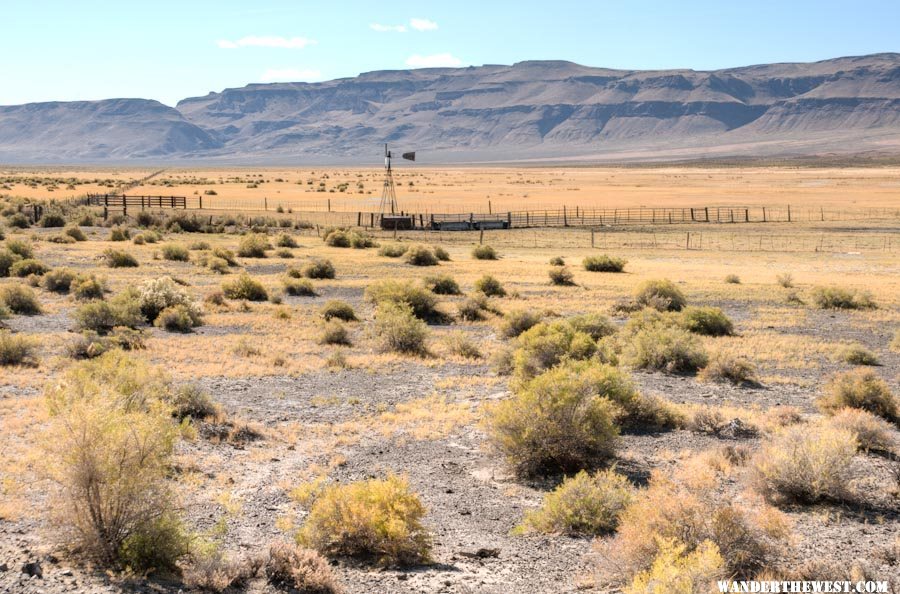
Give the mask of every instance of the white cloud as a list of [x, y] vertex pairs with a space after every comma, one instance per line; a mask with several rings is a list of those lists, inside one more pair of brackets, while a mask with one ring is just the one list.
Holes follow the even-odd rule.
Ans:
[[217, 43], [218, 47], [225, 49], [233, 49], [241, 47], [261, 47], [291, 49], [302, 49], [309, 45], [314, 45], [318, 42], [314, 40], [302, 37], [293, 37], [289, 38], [274, 36], [247, 36], [236, 41], [224, 40], [219, 40]]
[[407, 27], [404, 25], [386, 25], [375, 23], [370, 24], [371, 29], [378, 32], [392, 32], [403, 33], [407, 32]]
[[281, 69], [269, 68], [260, 77], [260, 82], [302, 82], [321, 79], [321, 72], [313, 69], [293, 69], [291, 68]]
[[427, 56], [414, 55], [406, 60], [406, 65], [415, 68], [459, 67], [463, 62], [449, 53], [444, 53]]
[[418, 31], [424, 31], [435, 30], [439, 27], [437, 23], [428, 19], [412, 18], [410, 21], [410, 26], [414, 29]]

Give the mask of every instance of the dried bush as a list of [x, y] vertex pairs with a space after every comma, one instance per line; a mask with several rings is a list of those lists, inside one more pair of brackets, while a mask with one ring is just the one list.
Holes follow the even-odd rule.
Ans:
[[295, 239], [292, 235], [286, 233], [282, 233], [277, 237], [276, 242], [276, 246], [282, 248], [297, 248], [298, 245]]
[[222, 290], [225, 296], [230, 299], [241, 299], [249, 301], [264, 301], [268, 299], [268, 293], [263, 284], [245, 273], [232, 280], [227, 281], [222, 284]]
[[144, 348], [143, 338], [140, 332], [129, 328], [121, 327], [114, 327], [110, 335], [101, 335], [91, 330], [85, 330], [66, 347], [68, 356], [74, 359], [91, 359], [99, 356], [113, 349], [118, 348], [125, 350], [136, 350]]
[[109, 241], [127, 241], [130, 234], [128, 228], [117, 227], [111, 228], [110, 237]]
[[272, 248], [265, 234], [253, 233], [243, 236], [239, 242], [237, 253], [238, 256], [246, 258], [266, 258], [266, 250], [271, 250]]
[[319, 340], [319, 344], [336, 345], [351, 345], [352, 343], [346, 328], [339, 320], [332, 320], [324, 323], [322, 329], [322, 333]]
[[558, 256], [550, 259], [549, 264], [552, 266], [564, 266], [565, 262], [564, 258]]
[[7, 249], [2, 249], [0, 252], [0, 277], [6, 277], [10, 276], [10, 270], [15, 263], [21, 260], [21, 256], [12, 252]]
[[328, 562], [313, 550], [302, 548], [290, 543], [283, 543], [279, 542], [270, 546], [269, 554], [265, 564], [265, 571], [268, 581], [276, 586], [290, 589], [295, 592], [313, 594], [340, 594], [344, 591], [334, 577]]
[[506, 291], [499, 280], [490, 275], [485, 275], [475, 281], [475, 290], [489, 297], [502, 297], [506, 295]]
[[663, 279], [659, 280], [648, 280], [639, 285], [635, 291], [634, 296], [637, 303], [643, 307], [650, 307], [662, 311], [681, 311], [686, 305], [686, 299], [682, 292], [669, 279]]
[[24, 240], [18, 239], [10, 239], [6, 241], [6, 250], [11, 253], [16, 255], [24, 259], [30, 259], [34, 257], [34, 253], [31, 244]]
[[479, 260], [498, 260], [498, 255], [495, 249], [488, 245], [476, 245], [471, 252], [473, 258]]
[[877, 355], [862, 345], [858, 344], [852, 344], [844, 348], [841, 354], [841, 358], [847, 363], [854, 365], [871, 366], [877, 366], [880, 364]]
[[75, 280], [76, 276], [74, 272], [68, 269], [55, 269], [45, 274], [41, 280], [42, 287], [46, 290], [53, 292], [66, 294], [70, 291], [72, 284]]
[[447, 334], [444, 338], [444, 343], [449, 353], [455, 355], [468, 359], [480, 359], [483, 355], [478, 347], [464, 331], [459, 330]]
[[192, 551], [190, 563], [182, 569], [183, 581], [188, 587], [197, 589], [207, 592], [220, 593], [233, 588], [241, 588], [246, 586], [247, 582], [259, 573], [263, 560], [254, 558], [247, 559], [241, 562], [233, 560], [224, 554], [219, 547], [214, 547], [210, 550]]
[[748, 360], [742, 357], [735, 356], [729, 353], [717, 352], [710, 358], [708, 363], [700, 371], [698, 377], [701, 381], [714, 382], [727, 382], [737, 385], [757, 383], [757, 373], [756, 366]]
[[429, 247], [422, 245], [413, 245], [408, 248], [405, 254], [405, 259], [406, 263], [417, 266], [435, 266], [440, 262]]
[[191, 332], [195, 325], [191, 312], [186, 305], [175, 305], [166, 308], [157, 316], [153, 323], [157, 327], [172, 332], [186, 333]]
[[16, 261], [9, 269], [9, 275], [13, 277], [25, 278], [31, 275], [40, 276], [48, 272], [50, 268], [38, 260], [29, 258]]
[[434, 246], [432, 249], [435, 256], [439, 261], [450, 261], [450, 256], [448, 252], [441, 246]]
[[476, 294], [466, 298], [463, 302], [458, 305], [458, 314], [461, 319], [467, 321], [478, 321], [485, 318], [485, 312], [493, 311], [486, 296], [482, 294]]
[[501, 335], [507, 338], [515, 338], [536, 325], [541, 322], [542, 314], [531, 310], [513, 310], [505, 313], [499, 325], [499, 331]]
[[738, 275], [734, 274], [729, 274], [724, 278], [724, 282], [727, 284], [740, 284], [741, 282], [740, 278]]
[[658, 550], [651, 567], [635, 576], [631, 584], [624, 588], [624, 594], [678, 593], [683, 594], [705, 594], [711, 591], [715, 582], [727, 576], [724, 566], [724, 562], [717, 546], [712, 541], [705, 541], [689, 552], [688, 547], [675, 539], [658, 539], [657, 544]]
[[0, 366], [14, 366], [18, 365], [27, 366], [37, 365], [37, 360], [36, 352], [39, 344], [36, 339], [19, 334], [14, 334], [5, 329], [0, 329]]
[[209, 393], [196, 384], [189, 383], [180, 386], [170, 392], [167, 401], [172, 408], [172, 415], [179, 420], [184, 418], [203, 419], [215, 416], [221, 411]]
[[358, 319], [351, 305], [345, 302], [338, 300], [329, 300], [323, 307], [321, 314], [326, 321], [333, 319], [338, 319], [347, 322], [357, 321]]
[[433, 293], [443, 295], [460, 295], [461, 291], [459, 285], [453, 277], [448, 275], [434, 275], [423, 278], [423, 285]]
[[384, 257], [397, 258], [405, 255], [410, 246], [398, 243], [382, 245], [377, 254]]
[[559, 286], [571, 286], [575, 284], [573, 274], [569, 268], [564, 266], [554, 266], [549, 269], [548, 273], [551, 283], [551, 284]]
[[315, 260], [304, 265], [301, 272], [303, 277], [314, 279], [335, 279], [335, 268], [329, 260]]
[[890, 350], [894, 352], [900, 353], [900, 329], [896, 330], [894, 335], [889, 346]]
[[609, 272], [618, 273], [623, 272], [624, 268], [627, 263], [627, 260], [606, 255], [599, 255], [597, 256], [590, 256], [585, 258], [582, 263], [586, 271], [595, 272]]
[[42, 309], [33, 290], [29, 287], [20, 283], [15, 283], [0, 286], [0, 303], [8, 309], [11, 313], [22, 315], [37, 315], [42, 313]]
[[309, 279], [297, 279], [289, 277], [282, 278], [282, 283], [285, 293], [291, 296], [316, 296], [317, 294], [313, 285]]
[[813, 426], [796, 425], [786, 428], [768, 440], [754, 458], [752, 465], [756, 488], [768, 498], [805, 503], [813, 503], [824, 499], [841, 500], [848, 498], [850, 482], [852, 478], [851, 463], [857, 448], [856, 436], [848, 430], [823, 425]]
[[427, 347], [428, 329], [426, 324], [415, 316], [411, 307], [407, 303], [383, 302], [377, 305], [374, 334], [382, 350], [408, 354], [421, 355], [427, 354]]
[[734, 334], [733, 323], [720, 308], [712, 307], [705, 307], [691, 306], [683, 309], [680, 313], [680, 322], [683, 327], [692, 333], [710, 336], [729, 336]]
[[512, 397], [488, 407], [486, 421], [491, 441], [520, 475], [531, 476], [548, 473], [576, 471], [598, 465], [612, 456], [618, 436], [617, 420], [624, 415], [624, 405], [637, 394], [627, 377], [613, 367], [587, 362], [568, 362], [517, 386]]
[[316, 499], [304, 524], [297, 536], [298, 544], [314, 548], [327, 557], [347, 557], [373, 561], [381, 565], [409, 565], [430, 561], [431, 536], [423, 524], [425, 509], [417, 495], [411, 491], [405, 478], [391, 475], [384, 479], [373, 479], [326, 487]]
[[139, 263], [134, 256], [126, 252], [119, 250], [115, 250], [110, 248], [103, 252], [104, 261], [108, 267], [113, 268], [138, 267]]
[[161, 246], [161, 251], [163, 259], [170, 261], [180, 261], [187, 262], [190, 258], [188, 249], [181, 245], [182, 244], [168, 243]]
[[832, 287], [815, 287], [812, 291], [812, 301], [819, 309], [875, 309], [877, 306], [869, 292], [860, 290], [831, 286]]
[[865, 451], [872, 451], [891, 452], [895, 450], [898, 444], [894, 437], [891, 424], [884, 420], [864, 410], [852, 408], [845, 408], [839, 410], [827, 420], [828, 424], [834, 428], [848, 431], [856, 437], [859, 448]]
[[616, 473], [614, 468], [590, 474], [582, 470], [572, 477], [565, 479], [556, 489], [545, 495], [540, 508], [527, 513], [518, 531], [523, 532], [538, 532], [550, 534], [587, 535], [599, 535], [615, 531], [620, 515], [631, 502], [635, 490], [624, 475]]
[[647, 369], [675, 373], [691, 372], [696, 371], [708, 363], [708, 357], [704, 348], [696, 336], [676, 325], [676, 321], [671, 318], [649, 310], [644, 310], [626, 323], [622, 333], [616, 337], [621, 354], [622, 361], [636, 369]]
[[900, 422], [900, 405], [897, 398], [892, 394], [888, 385], [871, 370], [859, 368], [849, 371], [836, 374], [826, 385], [823, 393], [816, 401], [817, 406], [826, 414], [830, 414], [847, 407], [865, 410], [895, 423]]
[[416, 285], [412, 281], [382, 280], [371, 284], [366, 288], [364, 296], [367, 301], [377, 305], [387, 303], [408, 305], [416, 317], [430, 323], [443, 323], [447, 321], [448, 316], [437, 308], [438, 302], [434, 294], [423, 287]]
[[776, 275], [776, 281], [781, 287], [786, 288], [794, 288], [794, 282], [793, 275], [788, 272]]
[[103, 299], [105, 291], [105, 286], [103, 282], [92, 275], [88, 276], [80, 275], [72, 282], [71, 291], [75, 298], [82, 301], [96, 299]]

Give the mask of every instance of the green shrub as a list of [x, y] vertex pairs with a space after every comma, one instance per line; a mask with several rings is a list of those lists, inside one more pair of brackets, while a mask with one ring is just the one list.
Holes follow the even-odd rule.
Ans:
[[624, 594], [668, 593], [701, 594], [709, 591], [714, 582], [721, 579], [727, 575], [724, 566], [724, 561], [716, 544], [710, 541], [705, 541], [692, 550], [676, 539], [658, 539], [657, 544], [658, 551], [650, 568], [635, 575], [630, 585], [624, 589]]
[[74, 297], [79, 300], [101, 299], [104, 297], [105, 287], [103, 282], [92, 275], [88, 276], [80, 275], [72, 282], [71, 291]]
[[513, 310], [505, 313], [499, 325], [499, 330], [501, 335], [507, 338], [515, 338], [536, 325], [541, 322], [542, 314], [531, 310]]
[[276, 246], [282, 248], [296, 248], [299, 246], [293, 236], [286, 233], [282, 233], [277, 237], [276, 242]]
[[840, 287], [815, 287], [812, 291], [812, 299], [814, 304], [821, 309], [875, 309], [877, 306], [870, 293], [866, 291], [845, 289]]
[[10, 276], [10, 270], [15, 263], [21, 260], [22, 257], [6, 249], [2, 249], [0, 252], [0, 277], [6, 277]]
[[635, 298], [638, 304], [644, 307], [650, 307], [662, 311], [679, 311], [686, 306], [686, 299], [681, 291], [668, 279], [660, 280], [648, 280], [638, 286], [635, 292]]
[[162, 310], [153, 322], [156, 327], [161, 328], [169, 332], [189, 333], [195, 325], [191, 312], [187, 306], [179, 304], [168, 307]]
[[574, 276], [569, 268], [564, 266], [553, 266], [548, 272], [551, 284], [559, 286], [571, 286], [575, 284], [574, 280]]
[[237, 266], [238, 264], [234, 252], [225, 248], [216, 248], [212, 250], [212, 256], [226, 261], [229, 266]]
[[331, 320], [324, 323], [322, 329], [322, 333], [319, 340], [320, 344], [333, 345], [350, 345], [352, 344], [346, 328], [339, 320]]
[[406, 263], [417, 266], [433, 266], [438, 264], [438, 259], [428, 247], [423, 245], [415, 245], [409, 247], [405, 255], [405, 259]]
[[134, 328], [144, 322], [145, 318], [141, 311], [139, 296], [136, 290], [127, 290], [118, 294], [109, 301], [91, 301], [78, 307], [73, 314], [78, 330], [90, 330], [102, 335], [107, 334], [117, 327]]
[[314, 279], [335, 279], [335, 269], [332, 263], [328, 260], [315, 260], [304, 265], [301, 272], [303, 277]]
[[436, 258], [440, 261], [450, 261], [450, 256], [448, 252], [441, 246], [433, 246], [433, 252]]
[[110, 241], [124, 241], [128, 240], [130, 235], [128, 228], [115, 227], [111, 229], [110, 237]]
[[58, 532], [83, 553], [104, 564], [136, 571], [176, 569], [176, 561], [187, 552], [188, 538], [174, 512], [174, 500], [167, 481], [178, 430], [158, 397], [166, 390], [155, 370], [115, 350], [96, 359], [76, 364], [46, 394], [52, 416], [50, 426], [43, 440], [46, 450], [46, 468], [57, 488], [53, 494], [52, 517]]
[[624, 374], [612, 367], [584, 362], [570, 362], [544, 373], [517, 387], [513, 396], [489, 407], [486, 420], [491, 441], [521, 476], [533, 476], [546, 473], [571, 472], [598, 465], [613, 455], [619, 430], [616, 421], [623, 414], [622, 403], [634, 397], [635, 391]]
[[363, 249], [376, 246], [374, 240], [367, 235], [353, 231], [341, 229], [326, 230], [324, 238], [325, 243], [331, 247]]
[[211, 271], [220, 274], [227, 274], [230, 272], [228, 262], [224, 259], [213, 256], [205, 259], [207, 268]]
[[506, 292], [499, 280], [490, 275], [486, 275], [475, 281], [475, 290], [489, 297], [495, 296], [502, 297], [506, 295]]
[[76, 279], [75, 273], [68, 269], [57, 269], [47, 272], [43, 277], [41, 282], [44, 289], [50, 291], [64, 294], [69, 292], [73, 283]]
[[371, 559], [382, 565], [406, 565], [426, 562], [430, 560], [431, 537], [422, 522], [426, 511], [417, 495], [411, 491], [405, 478], [390, 475], [385, 479], [373, 479], [329, 486], [316, 498], [305, 523], [297, 535], [298, 543], [315, 549], [327, 557], [347, 557], [361, 559]]
[[478, 321], [484, 319], [486, 311], [491, 311], [491, 307], [486, 296], [482, 294], [478, 294], [467, 297], [458, 307], [458, 314], [461, 319], [467, 321]]
[[39, 221], [39, 226], [43, 228], [57, 228], [65, 226], [66, 221], [63, 215], [57, 212], [48, 212], [43, 215]]
[[480, 359], [483, 355], [478, 347], [469, 337], [466, 332], [459, 330], [448, 333], [445, 337], [443, 341], [447, 349], [450, 354], [462, 357], [468, 359]]
[[841, 358], [847, 363], [854, 365], [871, 366], [877, 366], [880, 364], [877, 355], [862, 345], [858, 344], [852, 344], [844, 348], [841, 354]]
[[138, 302], [141, 313], [147, 322], [153, 323], [164, 310], [178, 306], [184, 309], [178, 311], [179, 315], [183, 313], [189, 316], [192, 327], [203, 325], [200, 308], [185, 290], [169, 277], [162, 277], [144, 282], [139, 289], [138, 296]]
[[479, 260], [498, 260], [498, 255], [495, 249], [488, 245], [478, 245], [473, 248], [472, 253], [472, 258]]
[[455, 279], [449, 275], [434, 275], [426, 276], [423, 280], [424, 286], [434, 293], [441, 295], [460, 295], [461, 291], [459, 286]]
[[29, 287], [20, 283], [17, 283], [0, 286], [0, 304], [2, 304], [10, 311], [15, 314], [24, 315], [37, 315], [41, 313], [42, 309], [33, 290]]
[[537, 532], [551, 534], [590, 535], [594, 536], [614, 532], [618, 524], [619, 516], [632, 500], [635, 490], [624, 475], [619, 474], [611, 469], [590, 474], [582, 470], [574, 476], [566, 479], [553, 491], [544, 496], [540, 509], [527, 513], [522, 524], [518, 529], [519, 532]]
[[444, 323], [447, 319], [447, 315], [437, 309], [437, 300], [434, 294], [426, 289], [415, 284], [411, 281], [383, 280], [371, 284], [366, 288], [364, 296], [368, 302], [378, 305], [385, 303], [402, 304], [409, 305], [414, 316], [429, 323]]
[[568, 318], [568, 323], [577, 331], [587, 334], [596, 341], [606, 337], [614, 335], [617, 331], [616, 326], [604, 315], [596, 313], [578, 315]]
[[5, 329], [0, 329], [0, 366], [33, 365], [37, 364], [36, 350], [37, 352], [38, 343], [35, 339], [18, 334], [14, 334]]
[[170, 261], [181, 261], [186, 262], [190, 260], [189, 252], [183, 245], [172, 243], [161, 245], [161, 252], [164, 259]]
[[136, 267], [139, 265], [135, 257], [128, 253], [120, 250], [107, 249], [103, 253], [106, 265], [111, 268]]
[[893, 422], [900, 423], [900, 404], [897, 397], [892, 394], [887, 383], [869, 369], [858, 368], [853, 370], [836, 374], [826, 385], [823, 393], [816, 401], [817, 406], [826, 414], [831, 414], [846, 407], [864, 410]]
[[596, 351], [596, 344], [587, 333], [577, 331], [565, 321], [557, 321], [552, 323], [539, 323], [523, 333], [517, 339], [517, 348], [513, 357], [515, 375], [522, 379], [532, 378], [567, 360], [582, 360], [590, 358]]
[[16, 213], [7, 217], [7, 223], [10, 227], [22, 229], [27, 229], [30, 227], [30, 223], [28, 219], [24, 214], [20, 213]]
[[50, 268], [39, 261], [34, 259], [23, 259], [14, 263], [10, 268], [10, 276], [24, 278], [33, 275], [40, 276], [48, 272]]
[[193, 241], [187, 248], [192, 251], [197, 251], [210, 250], [211, 246], [208, 242], [204, 241]]
[[358, 319], [351, 305], [345, 302], [338, 300], [330, 300], [324, 305], [321, 314], [326, 321], [334, 319], [342, 320], [348, 322], [359, 320]]
[[653, 315], [646, 311], [627, 322], [623, 332], [618, 338], [623, 362], [637, 369], [648, 369], [672, 373], [693, 372], [705, 366], [709, 359], [702, 344], [695, 335], [674, 324], [672, 320], [657, 313]]
[[409, 248], [407, 245], [396, 243], [386, 244], [379, 249], [378, 254], [380, 256], [392, 258], [398, 258], [404, 255]]
[[737, 385], [757, 383], [757, 374], [756, 367], [749, 360], [726, 353], [716, 353], [709, 360], [705, 367], [700, 370], [698, 377], [701, 381], [716, 382], [727, 382]]
[[597, 256], [589, 256], [584, 259], [582, 263], [586, 271], [595, 272], [609, 272], [618, 273], [623, 272], [624, 268], [627, 263], [627, 260], [606, 255], [599, 255]]
[[712, 307], [703, 307], [691, 306], [683, 309], [680, 314], [680, 321], [683, 327], [692, 333], [710, 336], [729, 336], [734, 334], [733, 323], [720, 308]]
[[6, 241], [6, 250], [24, 259], [30, 259], [34, 257], [33, 247], [27, 241], [16, 239], [10, 239]]
[[752, 465], [758, 490], [768, 497], [803, 503], [812, 503], [825, 499], [839, 500], [846, 498], [852, 475], [851, 463], [857, 448], [856, 436], [849, 431], [823, 425], [811, 427], [800, 425], [786, 428], [766, 442], [755, 457]]
[[90, 330], [85, 330], [68, 345], [66, 349], [69, 356], [74, 359], [90, 359], [98, 357], [111, 350], [117, 348], [128, 351], [141, 349], [145, 346], [140, 331], [124, 327], [115, 327], [110, 335], [104, 336]]
[[428, 330], [426, 324], [415, 316], [412, 309], [407, 303], [384, 301], [377, 305], [374, 333], [381, 350], [408, 354], [421, 355], [427, 354], [426, 342], [428, 335]]
[[297, 279], [289, 277], [282, 278], [282, 284], [286, 293], [291, 296], [316, 296], [317, 294], [312, 283], [309, 279]]
[[255, 279], [245, 273], [232, 280], [227, 281], [222, 284], [222, 290], [225, 296], [230, 299], [241, 299], [249, 301], [264, 301], [268, 299], [268, 293], [262, 283]]
[[273, 248], [270, 244], [266, 235], [254, 233], [243, 236], [240, 241], [237, 253], [238, 256], [248, 258], [266, 258], [266, 251]]

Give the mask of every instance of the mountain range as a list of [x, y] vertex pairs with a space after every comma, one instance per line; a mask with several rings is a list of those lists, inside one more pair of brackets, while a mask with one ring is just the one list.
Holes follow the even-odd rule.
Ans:
[[174, 108], [146, 98], [37, 103], [0, 107], [0, 163], [148, 163], [273, 164], [374, 163], [380, 159], [383, 142], [404, 150], [417, 150], [426, 164], [494, 162], [615, 162], [739, 157], [776, 158], [833, 155], [900, 155], [900, 54], [890, 53], [803, 63], [779, 63], [710, 71], [678, 70], [641, 71], [594, 68], [563, 61], [527, 61], [510, 65], [382, 71], [319, 83], [253, 84], [180, 101]]

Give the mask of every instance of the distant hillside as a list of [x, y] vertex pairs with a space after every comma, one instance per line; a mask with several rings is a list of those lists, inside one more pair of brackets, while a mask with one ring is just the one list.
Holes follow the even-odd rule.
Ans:
[[322, 83], [258, 84], [183, 100], [173, 110], [154, 101], [136, 100], [37, 104], [0, 108], [0, 161], [93, 161], [114, 160], [246, 162], [250, 163], [375, 162], [383, 142], [418, 151], [431, 163], [473, 161], [697, 159], [708, 157], [762, 157], [900, 153], [900, 54], [879, 54], [803, 64], [772, 64], [705, 72], [689, 70], [627, 71], [592, 68], [561, 61], [529, 61], [512, 65], [374, 72]]

